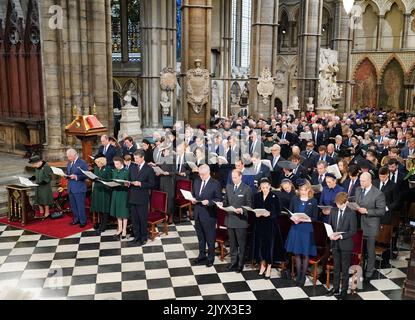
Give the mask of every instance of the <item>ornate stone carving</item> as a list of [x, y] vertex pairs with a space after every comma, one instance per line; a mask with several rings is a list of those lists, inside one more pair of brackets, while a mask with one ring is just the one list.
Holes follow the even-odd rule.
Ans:
[[292, 110], [296, 111], [300, 109], [299, 106], [299, 100], [298, 96], [294, 96], [293, 99], [291, 107]]
[[218, 110], [219, 112], [221, 105], [221, 101], [220, 90], [218, 82], [216, 80], [212, 82], [212, 109], [214, 110]]
[[337, 83], [337, 73], [339, 72], [338, 59], [338, 55], [337, 51], [329, 49], [321, 49], [320, 52], [319, 82], [319, 105], [318, 109], [333, 110], [333, 104], [341, 98], [342, 92], [342, 88]]
[[263, 101], [264, 105], [269, 103], [269, 98], [272, 94], [274, 90], [274, 80], [271, 75], [269, 68], [265, 67], [262, 72], [261, 75], [258, 80], [257, 91], [259, 95], [263, 97]]
[[170, 114], [170, 110], [171, 102], [170, 103], [168, 95], [166, 91], [162, 91], [160, 105], [161, 103], [163, 114], [163, 115], [168, 116]]
[[131, 101], [132, 103], [132, 97], [131, 92], [129, 89], [126, 93], [125, 97], [123, 99], [125, 102], [124, 107], [127, 108], [132, 107]]
[[176, 73], [173, 68], [164, 68], [161, 73], [160, 80], [160, 86], [163, 91], [174, 91], [176, 87], [177, 83]]
[[191, 104], [195, 113], [200, 113], [204, 105], [208, 103], [209, 93], [209, 70], [201, 68], [201, 60], [196, 58], [195, 63], [195, 68], [188, 70], [186, 75], [187, 81], [187, 102]]
[[314, 98], [312, 97], [307, 98], [309, 99], [309, 102], [307, 104], [307, 111], [312, 112], [314, 111], [314, 106], [313, 102]]

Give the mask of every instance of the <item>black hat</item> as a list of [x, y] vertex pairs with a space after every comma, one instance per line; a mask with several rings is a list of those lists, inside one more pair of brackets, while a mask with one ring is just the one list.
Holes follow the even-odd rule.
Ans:
[[308, 181], [307, 179], [300, 178], [296, 180], [296, 183], [298, 187], [300, 187], [306, 184]]
[[265, 135], [266, 138], [271, 137], [273, 137], [273, 133], [270, 131], [268, 131]]
[[262, 178], [260, 181], [260, 184], [265, 183], [271, 184], [271, 182], [268, 178], [264, 177], [266, 178]]
[[336, 176], [334, 174], [330, 173], [326, 173], [325, 176], [325, 177], [329, 177], [335, 179], [336, 179]]
[[359, 161], [358, 160], [357, 164], [360, 168], [367, 169], [373, 169], [373, 165], [372, 164], [369, 160], [365, 159], [363, 159]]
[[36, 163], [40, 161], [42, 161], [42, 157], [39, 155], [35, 155], [33, 156], [29, 159], [29, 163], [31, 164]]
[[338, 155], [340, 158], [344, 158], [351, 157], [352, 155], [350, 150], [348, 149], [341, 149], [338, 154]]

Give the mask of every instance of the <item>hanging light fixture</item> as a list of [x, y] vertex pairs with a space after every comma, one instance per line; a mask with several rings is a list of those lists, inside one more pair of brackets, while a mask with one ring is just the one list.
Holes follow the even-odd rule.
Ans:
[[344, 8], [347, 14], [351, 14], [350, 13], [352, 9], [354, 4], [354, 0], [343, 0], [343, 2]]

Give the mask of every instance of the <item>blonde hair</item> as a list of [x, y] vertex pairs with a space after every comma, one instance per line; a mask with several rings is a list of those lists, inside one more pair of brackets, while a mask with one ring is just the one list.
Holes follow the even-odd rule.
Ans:
[[95, 163], [98, 165], [105, 166], [107, 165], [107, 159], [104, 157], [100, 157], [95, 159]]
[[309, 199], [313, 198], [314, 194], [314, 192], [311, 186], [311, 184], [307, 179], [306, 181], [303, 185], [299, 186], [299, 189], [305, 187], [308, 189], [308, 195]]

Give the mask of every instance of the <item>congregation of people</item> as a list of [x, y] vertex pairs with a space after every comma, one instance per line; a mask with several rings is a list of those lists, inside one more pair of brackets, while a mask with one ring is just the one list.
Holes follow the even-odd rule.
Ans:
[[[313, 226], [316, 222], [330, 224], [335, 233], [327, 238], [334, 264], [333, 289], [327, 294], [343, 297], [347, 294], [350, 261], [353, 248], [353, 237], [360, 228], [363, 232], [364, 246], [364, 278], [370, 282], [375, 272], [375, 243], [382, 225], [392, 225], [397, 228], [405, 210], [404, 204], [412, 200], [414, 192], [410, 187], [415, 147], [415, 117], [408, 114], [387, 113], [369, 108], [341, 116], [304, 113], [297, 116], [277, 113], [268, 118], [259, 115], [257, 119], [242, 117], [219, 118], [211, 123], [211, 129], [206, 129], [202, 124], [195, 129], [179, 121], [173, 128], [156, 131], [151, 136], [139, 142], [124, 134], [120, 141], [104, 135], [91, 168], [72, 148], [67, 151], [67, 174], [69, 199], [73, 215], [72, 225], [86, 226], [85, 197], [90, 194], [91, 202], [90, 211], [98, 214], [100, 223], [95, 226], [97, 234], [106, 231], [111, 217], [115, 219], [118, 227], [114, 237], [118, 240], [127, 238], [130, 222], [132, 226], [130, 246], [144, 246], [148, 240], [148, 215], [151, 190], [158, 190], [167, 193], [167, 223], [179, 223], [173, 219], [178, 214], [175, 207], [176, 185], [179, 180], [190, 180], [192, 184], [192, 216], [199, 244], [198, 257], [192, 262], [210, 267], [214, 264], [218, 215], [225, 215], [224, 225], [227, 229], [229, 246], [229, 271], [242, 272], [246, 263], [257, 264], [259, 276], [269, 279], [273, 268], [294, 264], [296, 286], [304, 286], [309, 269], [309, 259], [318, 255]], [[37, 203], [47, 217], [52, 202], [50, 190], [51, 176], [50, 167], [39, 158], [33, 161], [38, 171], [32, 180], [38, 184]], [[88, 192], [85, 174], [81, 170], [91, 170], [97, 177]], [[283, 216], [292, 224], [287, 235], [280, 223]], [[118, 181], [120, 185], [112, 187], [100, 182]], [[310, 220], [297, 217], [291, 213], [304, 213]], [[336, 164], [340, 175], [328, 170]], [[268, 214], [257, 214], [256, 209], [265, 209]], [[392, 251], [397, 249], [395, 236]], [[357, 208], [352, 210], [349, 203], [354, 203]], [[234, 211], [222, 210], [233, 206]], [[189, 218], [191, 212], [184, 212]]]

